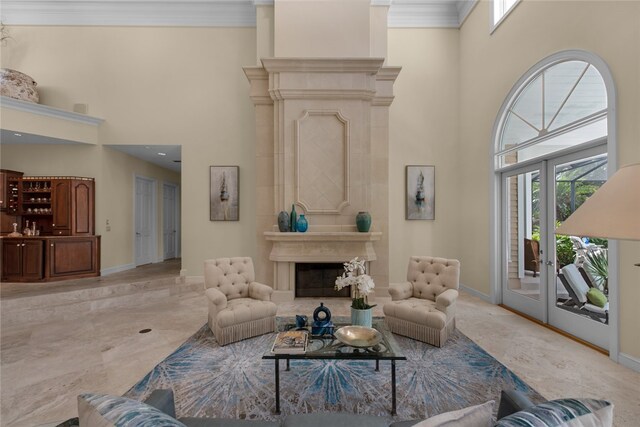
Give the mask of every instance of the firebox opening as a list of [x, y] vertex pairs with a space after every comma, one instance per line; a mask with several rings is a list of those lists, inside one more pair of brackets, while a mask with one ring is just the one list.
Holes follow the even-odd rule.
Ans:
[[296, 297], [350, 297], [350, 288], [345, 288], [340, 291], [336, 291], [334, 287], [336, 277], [343, 273], [343, 264], [339, 263], [296, 263], [295, 268], [295, 293]]

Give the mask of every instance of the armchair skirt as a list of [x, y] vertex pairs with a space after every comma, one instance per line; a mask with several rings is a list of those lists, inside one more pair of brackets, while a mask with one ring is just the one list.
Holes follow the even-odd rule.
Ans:
[[393, 301], [384, 305], [383, 309], [386, 322], [390, 330], [394, 333], [405, 336], [440, 347], [448, 338], [455, 328], [455, 316], [448, 319], [446, 314], [436, 309], [434, 303], [430, 301], [417, 298], [411, 298], [401, 301]]

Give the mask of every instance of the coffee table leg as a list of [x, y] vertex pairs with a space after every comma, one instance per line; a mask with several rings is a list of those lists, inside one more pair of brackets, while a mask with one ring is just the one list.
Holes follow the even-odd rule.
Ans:
[[[279, 359], [275, 359], [275, 399], [276, 403], [275, 414], [280, 414], [280, 405], [279, 374]], [[395, 387], [394, 385], [394, 389], [395, 391]]]
[[376, 362], [376, 366], [375, 370], [378, 371], [379, 371], [379, 361], [377, 358]]
[[392, 408], [391, 413], [392, 415], [396, 415], [396, 375], [395, 364], [395, 360], [391, 360], [391, 364], [392, 386]]

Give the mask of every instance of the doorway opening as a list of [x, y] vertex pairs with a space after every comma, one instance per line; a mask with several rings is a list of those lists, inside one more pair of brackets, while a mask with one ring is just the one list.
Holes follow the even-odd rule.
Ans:
[[156, 180], [135, 175], [135, 192], [134, 215], [135, 221], [134, 228], [135, 265], [138, 266], [156, 262], [157, 257], [156, 252], [157, 245], [156, 240], [157, 231], [156, 220], [157, 215], [156, 208], [157, 204], [156, 199]]

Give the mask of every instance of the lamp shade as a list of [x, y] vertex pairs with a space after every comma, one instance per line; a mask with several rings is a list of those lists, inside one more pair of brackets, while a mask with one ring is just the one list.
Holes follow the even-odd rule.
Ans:
[[640, 240], [640, 162], [622, 167], [601, 187], [556, 229], [556, 234], [583, 236], [625, 240]]

